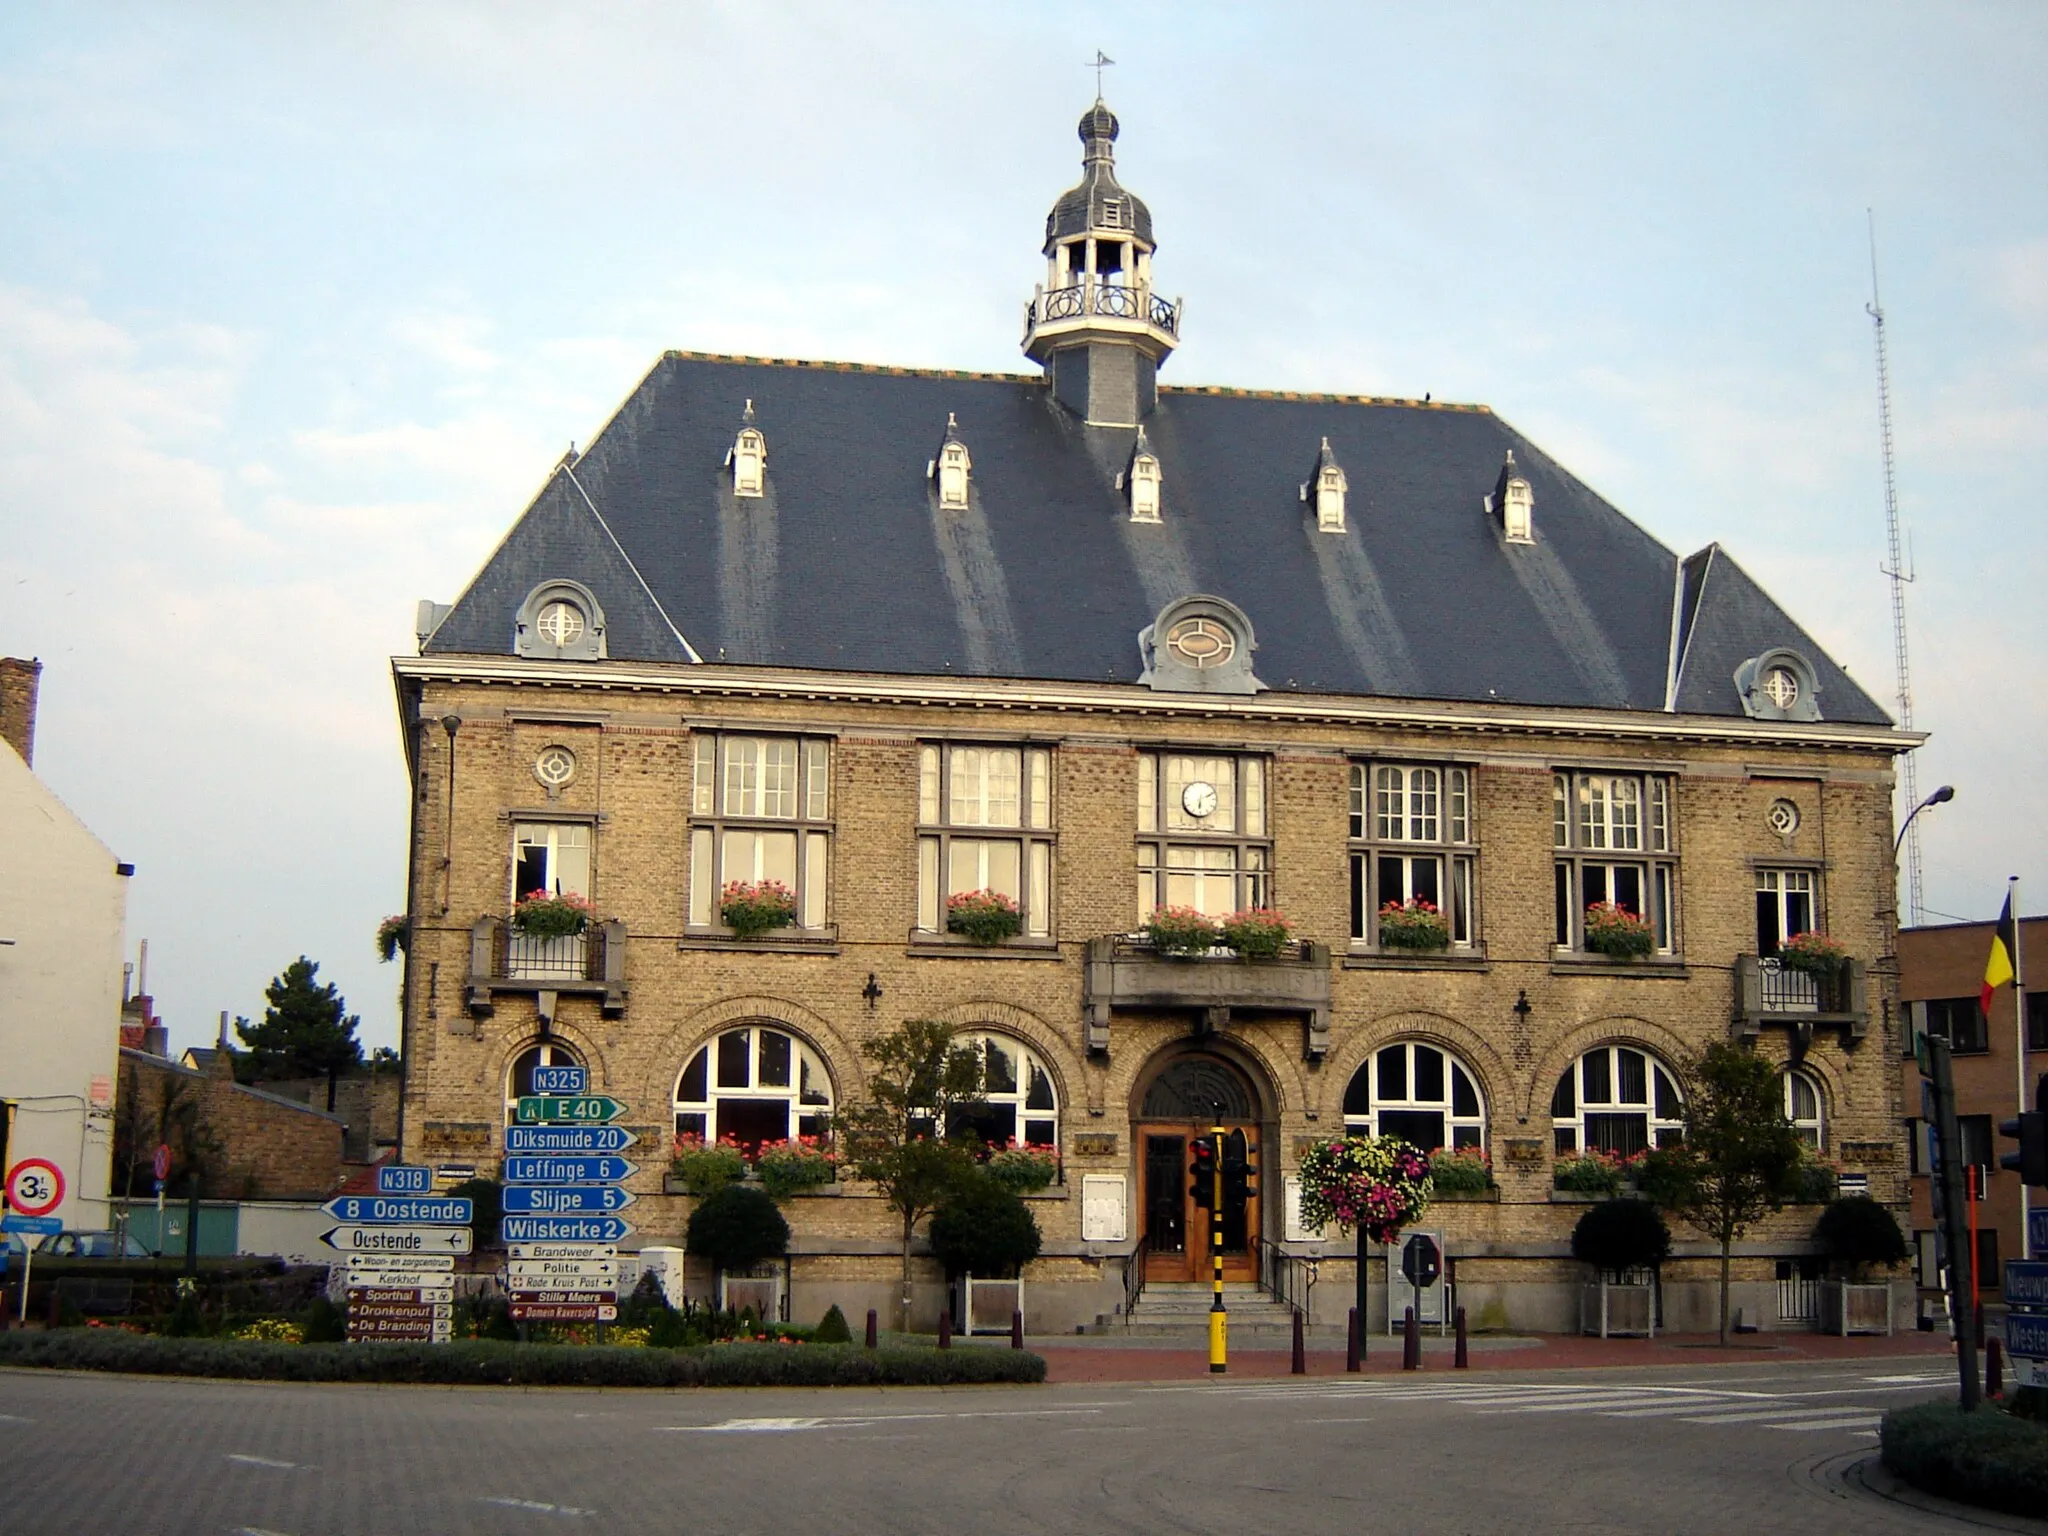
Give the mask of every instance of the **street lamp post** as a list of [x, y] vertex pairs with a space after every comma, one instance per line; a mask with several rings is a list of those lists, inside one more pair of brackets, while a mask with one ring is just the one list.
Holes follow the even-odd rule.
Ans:
[[1941, 785], [1911, 810], [1901, 825], [1895, 841], [1895, 860], [1910, 827], [1919, 814], [1932, 806], [1949, 802], [1955, 797], [1955, 788], [1951, 785]]

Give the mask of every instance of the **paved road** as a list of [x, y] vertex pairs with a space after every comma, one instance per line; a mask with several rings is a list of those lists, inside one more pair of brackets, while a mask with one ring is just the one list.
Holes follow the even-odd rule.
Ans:
[[1902, 1360], [1367, 1379], [1225, 1380], [1146, 1385], [815, 1391], [600, 1392], [257, 1385], [0, 1371], [0, 1525], [12, 1536], [34, 1533], [241, 1533], [246, 1536], [380, 1536], [384, 1533], [800, 1533], [1213, 1532], [1808, 1532], [1961, 1530], [1954, 1522], [1843, 1486], [1843, 1470], [1872, 1454], [1881, 1411], [1953, 1388], [1937, 1361]]

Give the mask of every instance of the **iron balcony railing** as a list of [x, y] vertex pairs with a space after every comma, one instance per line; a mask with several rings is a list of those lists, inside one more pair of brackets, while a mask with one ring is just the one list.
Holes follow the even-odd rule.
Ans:
[[605, 935], [602, 926], [593, 926], [576, 935], [543, 937], [526, 933], [508, 924], [496, 929], [493, 975], [512, 980], [535, 981], [547, 980], [581, 982], [602, 979]]
[[627, 937], [623, 921], [591, 922], [581, 934], [546, 938], [521, 932], [503, 918], [484, 916], [472, 923], [467, 998], [469, 1009], [480, 1016], [490, 1014], [495, 992], [567, 993], [599, 995], [604, 1013], [612, 1017], [624, 1012], [626, 1004], [625, 970]]
[[1868, 1028], [1867, 972], [1862, 962], [1851, 958], [1832, 973], [1818, 976], [1792, 969], [1775, 956], [1738, 955], [1735, 967], [1735, 1015], [1747, 1035], [1766, 1025], [1840, 1024], [1858, 1037]]
[[1043, 324], [1091, 316], [1145, 322], [1173, 337], [1178, 335], [1181, 304], [1156, 296], [1147, 285], [1132, 285], [1091, 280], [1039, 293], [1027, 306], [1026, 334]]

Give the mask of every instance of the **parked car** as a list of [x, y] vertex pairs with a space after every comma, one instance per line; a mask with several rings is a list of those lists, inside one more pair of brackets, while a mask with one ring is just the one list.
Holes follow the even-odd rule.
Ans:
[[147, 1259], [154, 1257], [148, 1247], [130, 1234], [106, 1230], [92, 1231], [64, 1231], [46, 1236], [34, 1251], [41, 1257], [94, 1260]]

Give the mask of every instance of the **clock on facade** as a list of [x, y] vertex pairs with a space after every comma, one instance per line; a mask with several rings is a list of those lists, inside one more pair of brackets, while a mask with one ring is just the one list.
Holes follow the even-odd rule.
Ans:
[[1205, 781], [1193, 781], [1183, 789], [1182, 804], [1188, 815], [1195, 818], [1206, 818], [1215, 812], [1218, 804], [1218, 794], [1215, 786]]

